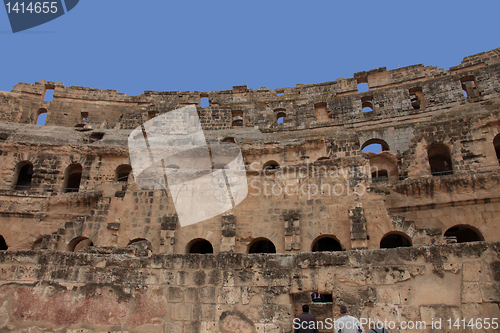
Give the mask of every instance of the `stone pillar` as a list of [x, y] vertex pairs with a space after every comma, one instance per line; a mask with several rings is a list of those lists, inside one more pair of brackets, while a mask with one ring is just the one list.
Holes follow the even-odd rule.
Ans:
[[163, 253], [174, 253], [175, 240], [175, 236], [176, 230], [178, 223], [178, 218], [175, 214], [174, 216], [163, 216], [161, 225], [160, 238], [160, 247]]
[[364, 215], [364, 209], [359, 204], [358, 207], [349, 210], [349, 217], [351, 220], [351, 232], [350, 230], [351, 238], [351, 247], [354, 249], [363, 249], [368, 247], [367, 241], [366, 224], [366, 219]]
[[284, 221], [284, 227], [285, 247], [285, 251], [289, 251], [297, 254], [300, 250], [300, 225], [299, 218], [300, 214], [297, 212], [292, 212], [283, 215]]
[[222, 222], [221, 239], [220, 252], [235, 252], [236, 234], [236, 216], [232, 215], [226, 215], [221, 218]]

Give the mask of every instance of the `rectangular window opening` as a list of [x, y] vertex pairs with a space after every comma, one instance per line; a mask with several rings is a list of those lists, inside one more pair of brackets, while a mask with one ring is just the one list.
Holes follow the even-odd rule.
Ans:
[[45, 92], [44, 101], [47, 102], [52, 102], [53, 100], [54, 89], [48, 88], [47, 88]]
[[88, 121], [89, 113], [87, 112], [81, 112], [81, 120], [84, 121]]
[[361, 82], [363, 83], [358, 83], [358, 93], [361, 93], [369, 91], [369, 87], [367, 82]]
[[159, 111], [148, 111], [148, 120], [149, 120], [156, 117], [157, 115], [158, 117]]
[[475, 80], [473, 76], [467, 76], [469, 77], [464, 77], [460, 79], [461, 85], [463, 91], [464, 97], [471, 98], [477, 97], [481, 96], [477, 88]]
[[209, 98], [207, 97], [201, 97], [200, 100], [200, 107], [204, 108], [209, 106], [210, 105], [209, 100]]
[[277, 91], [276, 96], [284, 96], [284, 91]]
[[417, 87], [409, 90], [410, 100], [412, 108], [416, 110], [419, 109], [424, 109], [425, 107], [425, 101], [423, 92], [421, 87]]

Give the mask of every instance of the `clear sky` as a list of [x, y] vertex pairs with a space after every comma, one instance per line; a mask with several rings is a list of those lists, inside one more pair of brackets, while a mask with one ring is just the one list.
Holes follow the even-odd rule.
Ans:
[[233, 85], [247, 84], [249, 88], [256, 89], [263, 86], [270, 88], [294, 87], [298, 83], [316, 83], [351, 77], [356, 72], [385, 66], [389, 69], [421, 63], [446, 68], [459, 64], [464, 56], [486, 51], [500, 46], [498, 15], [500, 11], [500, 1], [307, 1], [190, 1], [150, 0], [146, 1], [116, 0], [80, 0], [79, 4], [71, 11], [55, 20], [24, 32], [12, 33], [5, 8], [0, 8], [0, 90], [9, 91], [19, 82], [33, 83], [42, 80], [62, 82], [67, 86], [73, 85], [115, 90], [131, 95], [141, 94], [145, 90], [194, 90], [203, 91], [232, 89]]

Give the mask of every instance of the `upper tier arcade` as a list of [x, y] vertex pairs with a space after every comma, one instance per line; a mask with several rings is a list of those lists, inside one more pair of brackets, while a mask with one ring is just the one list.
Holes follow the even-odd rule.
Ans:
[[[138, 96], [131, 96], [112, 90], [104, 90], [82, 87], [65, 87], [62, 83], [42, 81], [34, 84], [19, 83], [9, 92], [0, 92], [0, 121], [35, 124], [40, 113], [47, 113], [46, 125], [99, 129], [132, 129], [156, 115], [187, 105], [196, 105], [205, 131], [245, 127], [256, 127], [263, 131], [273, 131], [303, 129], [330, 126], [351, 126], [355, 124], [410, 116], [492, 98], [500, 96], [500, 47], [493, 50], [466, 57], [459, 65], [446, 70], [420, 64], [387, 71], [385, 67], [363, 72], [355, 73], [353, 78], [341, 78], [334, 81], [316, 84], [297, 84], [295, 88], [283, 88], [271, 90], [263, 87], [256, 90], [248, 89], [246, 85], [234, 86], [232, 90], [203, 92], [195, 91], [178, 91], [164, 92], [148, 91]], [[360, 93], [357, 86], [366, 82], [370, 90]], [[53, 90], [53, 101], [44, 101], [48, 90]], [[208, 106], [200, 107], [202, 99], [208, 99]]]

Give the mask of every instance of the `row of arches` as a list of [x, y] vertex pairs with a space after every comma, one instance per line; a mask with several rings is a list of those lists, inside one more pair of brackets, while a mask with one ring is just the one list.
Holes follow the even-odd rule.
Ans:
[[[28, 189], [32, 186], [33, 174], [33, 164], [29, 161], [22, 161], [17, 164], [13, 183], [15, 190], [24, 190]], [[73, 163], [66, 168], [64, 175], [64, 182], [62, 188], [63, 193], [79, 192], [83, 168], [81, 164], [77, 163]], [[132, 169], [131, 165], [125, 164], [121, 164], [115, 170], [115, 181], [127, 182]]]
[[[484, 241], [484, 238], [477, 228], [465, 225], [457, 225], [450, 228], [444, 233], [444, 237], [447, 242], [454, 243], [460, 243], [480, 241]], [[386, 234], [380, 241], [380, 248], [392, 248], [407, 247], [414, 246], [411, 238], [403, 232], [395, 231]], [[312, 243], [311, 252], [332, 252], [345, 250], [337, 238], [330, 235], [321, 235]], [[253, 240], [247, 247], [247, 254], [267, 254], [277, 253], [276, 247], [272, 241], [266, 238], [262, 237]], [[197, 238], [190, 241], [186, 246], [185, 252], [193, 254], [210, 254], [214, 253], [213, 246], [208, 240], [201, 238]], [[66, 250], [76, 252], [88, 246], [93, 246], [92, 242], [89, 238], [81, 236], [76, 238], [69, 242]], [[2, 236], [0, 234], [0, 250], [7, 250], [7, 246]], [[147, 242], [151, 248], [151, 244], [144, 238], [137, 238], [129, 242], [128, 245], [143, 241]], [[41, 243], [41, 239], [35, 243], [33, 249], [37, 249]]]

